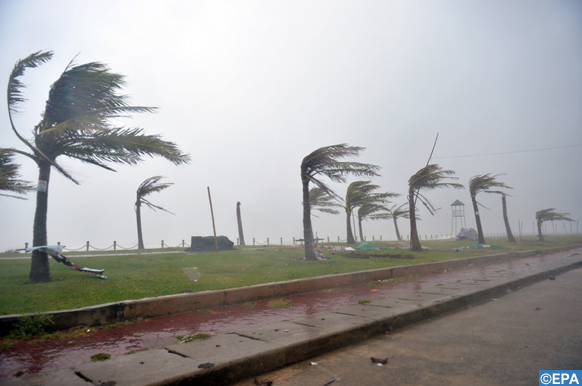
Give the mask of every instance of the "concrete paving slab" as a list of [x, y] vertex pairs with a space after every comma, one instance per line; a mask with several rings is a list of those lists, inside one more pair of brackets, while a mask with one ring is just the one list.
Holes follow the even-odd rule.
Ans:
[[237, 335], [267, 342], [269, 342], [281, 345], [292, 344], [302, 341], [316, 338], [328, 333], [325, 330], [321, 328], [298, 324], [288, 321], [281, 321], [236, 332]]
[[87, 363], [71, 368], [83, 377], [96, 385], [100, 385], [107, 384], [112, 385], [139, 386], [152, 385], [179, 376], [183, 376], [191, 373], [197, 370], [198, 363], [191, 359], [182, 357], [178, 355], [171, 353], [164, 349], [158, 349], [139, 352], [134, 354], [113, 358], [114, 359], [96, 363]]
[[418, 304], [426, 305], [427, 304], [433, 303], [437, 301], [443, 300], [443, 299], [448, 296], [439, 294], [433, 294], [416, 291], [411, 293], [399, 295], [398, 298], [400, 299], [412, 301]]
[[367, 306], [371, 306], [391, 308], [394, 313], [398, 313], [405, 312], [416, 309], [417, 308], [416, 303], [405, 300], [400, 299], [393, 297], [389, 297], [391, 298], [379, 299], [374, 300]]
[[291, 322], [304, 325], [321, 328], [325, 328], [329, 332], [341, 331], [358, 325], [362, 323], [365, 318], [361, 316], [342, 314], [326, 311], [327, 312], [322, 312], [292, 319]]
[[36, 386], [55, 385], [78, 386], [87, 386], [91, 384], [86, 381], [73, 372], [71, 369], [64, 369], [49, 373], [34, 374], [21, 378], [14, 378], [1, 382], [2, 386]]
[[377, 306], [371, 307], [369, 304], [362, 305], [355, 305], [344, 307], [337, 309], [332, 312], [343, 314], [359, 316], [365, 317], [369, 320], [376, 320], [388, 318], [398, 313], [402, 312], [402, 310], [395, 308], [381, 307]]
[[196, 340], [186, 343], [167, 346], [166, 348], [169, 352], [193, 359], [198, 362], [211, 363], [216, 365], [225, 362], [238, 360], [245, 357], [254, 355], [280, 347], [280, 346], [262, 340], [252, 339], [234, 333], [232, 334], [224, 334], [213, 336], [209, 338]]

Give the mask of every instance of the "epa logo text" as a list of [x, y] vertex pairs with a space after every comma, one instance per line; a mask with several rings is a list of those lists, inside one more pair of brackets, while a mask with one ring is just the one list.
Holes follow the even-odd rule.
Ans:
[[539, 370], [539, 385], [580, 385], [579, 381], [578, 376], [582, 376], [581, 371], [557, 371]]

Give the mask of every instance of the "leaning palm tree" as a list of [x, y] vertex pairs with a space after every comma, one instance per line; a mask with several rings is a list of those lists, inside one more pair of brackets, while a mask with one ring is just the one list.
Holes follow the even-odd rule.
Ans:
[[4, 193], [2, 192], [9, 192], [19, 194], [24, 194], [35, 189], [29, 182], [19, 179], [20, 175], [18, 171], [19, 165], [13, 162], [13, 154], [8, 151], [0, 149], [0, 196], [9, 197], [20, 199], [26, 199], [20, 196]]
[[569, 213], [561, 213], [555, 212], [555, 208], [549, 208], [536, 212], [536, 216], [539, 241], [545, 241], [542, 232], [542, 224], [547, 221], [575, 221], [568, 217]]
[[501, 182], [495, 180], [500, 175], [491, 175], [490, 173], [482, 175], [477, 175], [470, 178], [469, 183], [469, 190], [475, 215], [478, 235], [478, 243], [485, 244], [485, 240], [478, 206], [486, 207], [478, 202], [476, 198], [477, 194], [482, 193], [480, 192], [487, 193], [503, 194], [503, 192], [498, 190], [489, 190], [492, 188], [498, 188], [511, 189], [513, 188]]
[[[39, 168], [39, 181], [33, 231], [33, 246], [47, 245], [47, 211], [50, 174], [53, 167], [73, 182], [78, 183], [56, 160], [60, 157], [66, 157], [114, 171], [108, 164], [115, 163], [135, 165], [146, 156], [160, 156], [177, 165], [187, 163], [189, 159], [188, 155], [182, 153], [174, 143], [163, 141], [158, 135], [145, 135], [142, 129], [136, 128], [115, 127], [110, 124], [113, 118], [125, 116], [135, 113], [154, 112], [155, 108], [136, 106], [130, 106], [125, 95], [119, 94], [125, 79], [121, 74], [112, 73], [106, 65], [98, 62], [76, 65], [72, 61], [51, 87], [41, 121], [34, 127], [32, 140], [24, 138], [16, 128], [12, 116], [18, 112], [18, 107], [25, 99], [22, 92], [25, 87], [20, 78], [27, 69], [36, 67], [50, 60], [53, 56], [52, 52], [43, 52], [39, 51], [17, 62], [9, 77], [7, 96], [10, 125], [14, 133], [24, 145], [27, 150], [9, 149], [11, 152], [20, 154], [34, 161]], [[29, 279], [34, 282], [50, 281], [50, 270], [46, 253], [35, 250], [32, 255], [31, 268]]]
[[[405, 203], [398, 206], [395, 204], [384, 213], [377, 213], [372, 215], [370, 218], [374, 220], [379, 219], [392, 219], [393, 221], [398, 242], [402, 240], [402, 239], [397, 222], [398, 218], [404, 218], [409, 219], [408, 203]], [[416, 220], [419, 220], [418, 215]]]
[[314, 151], [305, 157], [301, 164], [301, 175], [303, 199], [303, 228], [305, 248], [305, 260], [316, 260], [313, 248], [313, 236], [311, 220], [311, 206], [309, 196], [309, 184], [312, 183], [328, 194], [339, 199], [339, 198], [327, 185], [325, 181], [321, 179], [322, 176], [328, 178], [334, 182], [345, 182], [345, 175], [352, 174], [358, 176], [377, 176], [379, 167], [376, 165], [354, 162], [342, 162], [341, 159], [348, 157], [354, 157], [359, 155], [364, 148], [360, 147], [350, 146], [346, 144], [339, 144], [320, 148]]
[[506, 198], [507, 194], [502, 194], [502, 209], [505, 227], [506, 229], [506, 233], [508, 238], [508, 242], [517, 242], [515, 238], [512, 233], [510, 226], [508, 217], [507, 210]]
[[[358, 225], [361, 241], [364, 241], [365, 239], [362, 226], [362, 222], [368, 219], [373, 220], [377, 220], [384, 219], [383, 215], [389, 214], [389, 208], [385, 205], [375, 203], [371, 202], [367, 202], [362, 205], [358, 208], [357, 216], [358, 220]], [[394, 197], [398, 196], [398, 194], [394, 194]]]
[[421, 252], [422, 248], [418, 234], [416, 222], [416, 201], [418, 198], [421, 202], [429, 211], [433, 215], [436, 210], [432, 204], [419, 192], [422, 190], [430, 190], [440, 188], [450, 188], [461, 189], [465, 188], [462, 184], [442, 181], [447, 178], [458, 179], [452, 176], [456, 173], [451, 170], [444, 170], [437, 164], [429, 164], [418, 171], [408, 180], [409, 186], [408, 199], [409, 209], [409, 213], [411, 232], [410, 236], [411, 240], [411, 250]]
[[138, 250], [142, 250], [145, 249], [143, 240], [141, 216], [141, 206], [143, 204], [155, 211], [156, 209], [172, 213], [167, 210], [159, 206], [154, 205], [148, 200], [145, 197], [153, 193], [159, 192], [173, 185], [173, 183], [161, 183], [159, 182], [164, 176], [154, 176], [143, 181], [138, 188], [136, 192], [136, 201], [134, 207], [136, 213], [138, 240]]
[[354, 181], [348, 186], [345, 199], [344, 200], [344, 207], [346, 214], [346, 220], [347, 242], [349, 244], [355, 244], [356, 242], [351, 225], [352, 214], [355, 209], [365, 204], [374, 204], [381, 205], [386, 203], [386, 195], [379, 193], [372, 193], [379, 188], [379, 186], [371, 183], [370, 181]]

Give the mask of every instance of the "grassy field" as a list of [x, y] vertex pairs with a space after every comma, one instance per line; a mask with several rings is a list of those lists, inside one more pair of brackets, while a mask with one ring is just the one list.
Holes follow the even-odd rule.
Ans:
[[[95, 252], [66, 254], [73, 262], [92, 268], [105, 269], [106, 280], [75, 271], [51, 259], [51, 272], [53, 280], [49, 283], [33, 284], [28, 282], [30, 259], [7, 259], [11, 257], [26, 256], [21, 254], [0, 254], [0, 314], [28, 313], [67, 309], [112, 302], [181, 293], [221, 289], [340, 273], [344, 273], [402, 265], [415, 264], [512, 251], [540, 249], [571, 244], [582, 244], [582, 235], [567, 236], [548, 236], [546, 242], [541, 243], [532, 238], [515, 244], [508, 243], [501, 238], [488, 238], [486, 242], [500, 244], [502, 248], [494, 249], [464, 250], [454, 252], [455, 247], [465, 246], [475, 243], [471, 241], [422, 241], [430, 249], [420, 253], [412, 253], [408, 249], [369, 251], [370, 259], [351, 258], [348, 252], [337, 252], [333, 254], [326, 247], [318, 248], [330, 260], [316, 261], [297, 260], [303, 256], [302, 247], [240, 247], [233, 251], [191, 254], [179, 253], [168, 249], [145, 254], [125, 252], [121, 255], [100, 252], [98, 256], [84, 256]], [[182, 269], [196, 267], [201, 274], [197, 282], [191, 281]], [[396, 247], [396, 243], [379, 242], [375, 245]], [[392, 258], [378, 255], [389, 253]]]

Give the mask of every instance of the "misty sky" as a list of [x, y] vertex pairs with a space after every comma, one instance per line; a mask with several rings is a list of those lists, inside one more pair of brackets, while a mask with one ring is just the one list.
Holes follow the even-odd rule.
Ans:
[[[134, 205], [136, 187], [149, 176], [162, 175], [175, 185], [149, 200], [176, 214], [142, 209], [145, 247], [158, 247], [161, 240], [175, 246], [192, 236], [213, 234], [206, 187], [211, 189], [217, 233], [236, 241], [236, 202], [240, 200], [246, 241], [279, 243], [302, 237], [300, 164], [304, 156], [322, 146], [343, 143], [366, 148], [358, 161], [380, 165], [381, 176], [372, 180], [384, 190], [404, 195], [393, 203], [404, 203], [408, 178], [425, 165], [438, 132], [439, 137], [432, 161], [455, 171], [462, 185], [476, 174], [505, 174], [498, 179], [513, 187], [508, 198], [509, 216], [514, 234], [519, 235], [518, 222], [523, 222], [523, 232], [531, 233], [536, 210], [553, 207], [577, 220], [582, 218], [582, 5], [579, 0], [469, 1], [296, 1], [12, 1], [0, 0], [0, 77], [5, 87], [15, 62], [39, 50], [52, 50], [56, 54], [50, 62], [24, 75], [26, 101], [15, 125], [27, 138], [40, 119], [50, 86], [75, 56], [77, 64], [100, 60], [128, 78], [125, 90], [135, 105], [160, 107], [156, 114], [142, 114], [116, 124], [144, 128], [148, 134], [158, 133], [191, 155], [192, 163], [178, 167], [161, 159], [149, 159], [135, 167], [115, 165], [116, 173], [63, 158], [58, 161], [82, 183], [79, 187], [53, 170], [50, 183], [48, 241], [79, 249], [87, 241], [99, 249], [116, 242], [123, 247], [137, 245]], [[0, 197], [0, 251], [23, 247], [32, 237], [35, 196], [31, 193], [26, 201]], [[465, 203], [467, 226], [475, 227], [468, 190], [428, 191], [426, 195], [439, 210], [434, 218], [422, 207], [419, 234], [451, 234], [451, 203], [457, 199]], [[480, 195], [479, 200], [490, 210], [480, 210], [485, 233], [504, 232], [500, 195]], [[345, 213], [312, 219], [318, 236], [346, 239]], [[0, 107], [0, 147], [23, 147], [10, 130], [4, 95]], [[395, 239], [393, 224], [387, 221], [365, 221], [364, 235]], [[37, 167], [25, 157], [17, 157], [23, 179], [37, 182]], [[399, 222], [402, 235], [410, 234], [407, 219]], [[344, 195], [348, 184], [335, 184], [337, 193]], [[570, 224], [558, 224], [559, 231], [570, 231]]]

